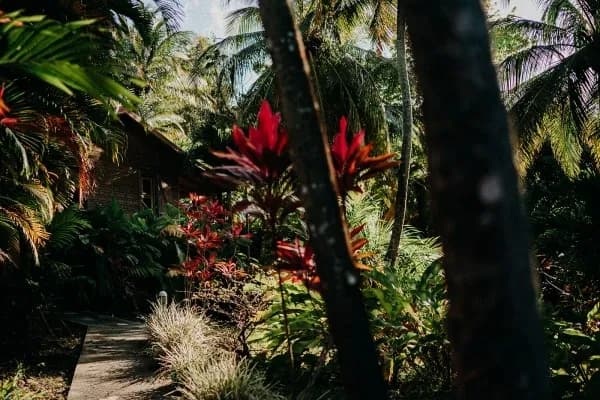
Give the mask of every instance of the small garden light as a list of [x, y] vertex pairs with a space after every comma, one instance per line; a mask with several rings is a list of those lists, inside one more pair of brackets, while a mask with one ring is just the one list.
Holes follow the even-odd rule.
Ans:
[[167, 292], [163, 290], [158, 293], [158, 297], [159, 303], [163, 305], [167, 305], [168, 297], [168, 296]]

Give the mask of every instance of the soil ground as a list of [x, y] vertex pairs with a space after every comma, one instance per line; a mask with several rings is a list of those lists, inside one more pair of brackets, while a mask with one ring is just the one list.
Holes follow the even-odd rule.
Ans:
[[84, 326], [64, 321], [56, 317], [45, 317], [43, 320], [41, 316], [30, 322], [31, 329], [27, 338], [21, 343], [12, 346], [8, 343], [2, 343], [0, 350], [3, 354], [0, 358], [0, 381], [12, 380], [17, 375], [17, 385], [21, 392], [19, 397], [49, 400], [66, 400], [71, 381], [79, 356], [81, 347], [86, 330]]

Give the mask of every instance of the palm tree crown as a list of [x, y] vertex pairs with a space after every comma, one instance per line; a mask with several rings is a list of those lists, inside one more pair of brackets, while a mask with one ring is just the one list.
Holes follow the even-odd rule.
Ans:
[[600, 143], [598, 136], [600, 129], [599, 109], [600, 103], [599, 83], [600, 63], [600, 0], [539, 0], [543, 13], [542, 22], [511, 17], [496, 22], [496, 30], [520, 35], [528, 42], [523, 48], [507, 56], [500, 66], [500, 73], [510, 110], [519, 133], [521, 142], [522, 167], [527, 167], [544, 143], [549, 143], [557, 160], [567, 175], [572, 177], [578, 174], [582, 156], [587, 150], [593, 157], [597, 166], [600, 166]]
[[[320, 1], [295, 1], [296, 17], [301, 30], [313, 72], [313, 83], [323, 106], [328, 127], [333, 132], [341, 115], [348, 115], [351, 127], [355, 129], [363, 127], [379, 145], [387, 141], [387, 123], [380, 92], [374, 78], [373, 69], [387, 64], [381, 62], [379, 55], [384, 46], [392, 41], [395, 12], [394, 2], [390, 0]], [[229, 16], [229, 31], [236, 32], [215, 45], [224, 56], [219, 66], [222, 82], [229, 80], [230, 87], [241, 88], [250, 73], [258, 76], [239, 101], [242, 117], [253, 115], [263, 98], [267, 98], [274, 104], [278, 103], [274, 88], [274, 79], [258, 8], [253, 1], [246, 1], [246, 6], [232, 12]], [[366, 49], [350, 35], [360, 29], [366, 32], [364, 42], [372, 41], [376, 50]]]

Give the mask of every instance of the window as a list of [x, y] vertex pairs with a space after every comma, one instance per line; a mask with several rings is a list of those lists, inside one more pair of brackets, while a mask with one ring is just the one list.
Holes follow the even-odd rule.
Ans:
[[156, 211], [158, 208], [157, 190], [154, 184], [154, 179], [151, 177], [141, 177], [141, 206], [144, 208], [148, 208]]

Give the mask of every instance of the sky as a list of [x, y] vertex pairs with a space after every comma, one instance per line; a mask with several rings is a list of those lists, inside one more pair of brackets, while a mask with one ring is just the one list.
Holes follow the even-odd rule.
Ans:
[[221, 0], [185, 0], [185, 19], [183, 29], [193, 31], [203, 36], [218, 38], [224, 38], [226, 31], [226, 18], [227, 12]]
[[[505, 14], [510, 13], [526, 18], [531, 19], [540, 19], [541, 15], [538, 5], [536, 0], [510, 0], [510, 5], [507, 7], [497, 6], [501, 13]], [[501, 1], [495, 1], [496, 4], [503, 2]]]
[[[222, 0], [185, 0], [185, 16], [184, 29], [193, 31], [203, 36], [218, 38], [224, 37], [226, 32], [226, 24], [225, 19], [228, 12], [223, 5]], [[504, 14], [511, 12], [515, 14], [526, 18], [539, 19], [540, 13], [538, 9], [536, 0], [510, 0], [511, 5], [508, 7], [498, 7], [501, 13]]]

